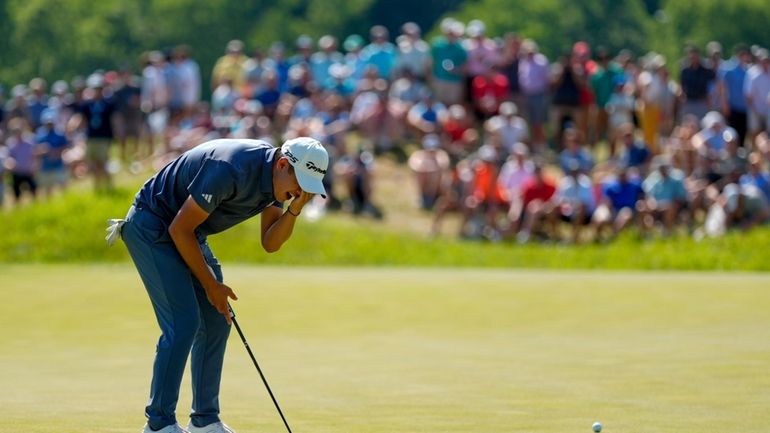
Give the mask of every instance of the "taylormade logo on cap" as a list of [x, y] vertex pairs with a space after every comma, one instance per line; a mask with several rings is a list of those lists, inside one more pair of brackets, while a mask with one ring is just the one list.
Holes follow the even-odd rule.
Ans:
[[304, 191], [325, 196], [326, 192], [322, 182], [324, 176], [328, 168], [329, 157], [326, 150], [319, 141], [309, 137], [300, 137], [286, 141], [282, 146], [281, 149], [282, 154], [286, 157], [294, 168], [297, 179], [300, 186]]

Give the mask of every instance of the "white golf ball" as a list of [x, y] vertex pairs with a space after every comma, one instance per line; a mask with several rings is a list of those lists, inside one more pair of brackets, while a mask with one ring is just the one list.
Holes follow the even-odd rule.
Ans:
[[592, 426], [593, 431], [597, 433], [601, 432], [602, 428], [602, 424], [599, 422], [594, 422]]

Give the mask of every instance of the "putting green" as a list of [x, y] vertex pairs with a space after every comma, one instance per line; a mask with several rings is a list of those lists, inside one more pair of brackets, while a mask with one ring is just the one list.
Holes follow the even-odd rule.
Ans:
[[[770, 275], [703, 273], [513, 272], [494, 270], [308, 268], [225, 266], [225, 277], [241, 299], [233, 305], [247, 337], [295, 433], [590, 432], [593, 421], [603, 422], [605, 432], [765, 432], [770, 422], [770, 376], [766, 373], [770, 360]], [[3, 265], [0, 270], [3, 299], [0, 305], [0, 403], [3, 415], [0, 432], [137, 432], [141, 429], [157, 330], [148, 300], [131, 265]], [[223, 419], [240, 432], [281, 432], [284, 428], [234, 329], [228, 347], [221, 397]], [[186, 425], [191, 399], [187, 374], [178, 411], [180, 421]]]

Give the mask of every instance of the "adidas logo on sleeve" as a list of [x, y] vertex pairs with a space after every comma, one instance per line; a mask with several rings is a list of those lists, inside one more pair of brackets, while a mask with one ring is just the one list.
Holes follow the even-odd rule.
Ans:
[[210, 203], [211, 203], [212, 195], [210, 194], [202, 194], [203, 199], [207, 202]]

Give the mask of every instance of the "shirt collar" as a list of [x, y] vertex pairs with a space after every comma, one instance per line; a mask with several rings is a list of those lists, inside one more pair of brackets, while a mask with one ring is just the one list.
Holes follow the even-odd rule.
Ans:
[[262, 170], [260, 182], [260, 192], [267, 195], [275, 202], [275, 198], [273, 195], [273, 175], [272, 177], [273, 166], [278, 148], [267, 149], [265, 153], [265, 158], [262, 164]]

